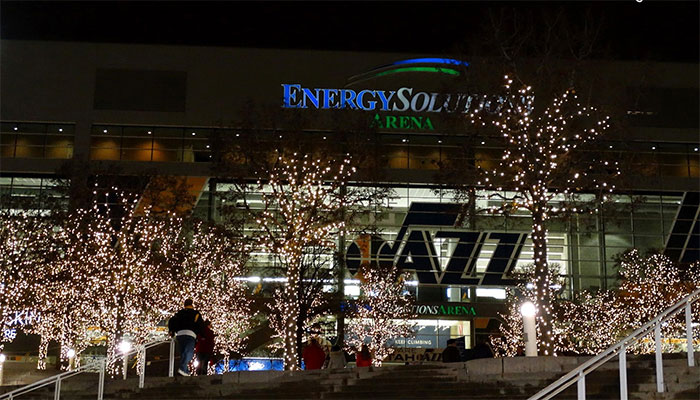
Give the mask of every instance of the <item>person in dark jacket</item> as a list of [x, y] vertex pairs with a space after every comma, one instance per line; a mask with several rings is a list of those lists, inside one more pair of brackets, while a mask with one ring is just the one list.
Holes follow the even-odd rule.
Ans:
[[444, 363], [461, 362], [461, 357], [460, 352], [455, 339], [449, 339], [447, 342], [447, 346], [442, 353], [442, 360]]
[[199, 365], [198, 366], [197, 375], [206, 375], [207, 373], [209, 362], [213, 357], [215, 342], [214, 333], [211, 327], [211, 321], [205, 321], [202, 333], [198, 336], [195, 348]]
[[322, 348], [316, 339], [312, 338], [307, 346], [303, 350], [302, 355], [304, 362], [306, 370], [321, 369], [326, 359], [326, 355]]
[[175, 335], [180, 351], [180, 364], [178, 369], [178, 373], [183, 376], [189, 376], [188, 365], [193, 356], [195, 344], [197, 337], [202, 331], [204, 327], [203, 319], [200, 313], [194, 309], [192, 299], [187, 299], [184, 303], [184, 308], [180, 310], [169, 319], [168, 324], [168, 328], [171, 335]]
[[487, 338], [486, 339], [481, 339], [479, 340], [477, 345], [472, 349], [471, 359], [488, 358], [493, 358], [494, 354], [492, 349]]

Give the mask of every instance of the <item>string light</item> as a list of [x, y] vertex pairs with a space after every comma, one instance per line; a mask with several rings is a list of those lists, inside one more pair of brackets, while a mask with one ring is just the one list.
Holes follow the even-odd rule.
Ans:
[[[480, 160], [477, 165], [480, 176], [479, 182], [491, 190], [506, 190], [516, 193], [500, 205], [489, 210], [495, 213], [508, 213], [521, 209], [529, 211], [532, 219], [531, 239], [533, 244], [534, 278], [530, 281], [534, 286], [534, 295], [532, 299], [538, 310], [538, 341], [539, 353], [543, 355], [557, 355], [555, 339], [552, 335], [552, 305], [553, 293], [551, 288], [550, 267], [547, 260], [547, 244], [548, 222], [551, 218], [573, 212], [588, 212], [587, 207], [580, 206], [579, 195], [583, 189], [597, 191], [604, 202], [610, 199], [603, 195], [613, 193], [616, 186], [605, 180], [621, 175], [616, 162], [610, 164], [596, 157], [577, 154], [583, 145], [599, 141], [604, 133], [611, 125], [609, 116], [597, 117], [598, 110], [594, 107], [582, 107], [574, 90], [570, 89], [558, 96], [537, 116], [532, 87], [526, 86], [516, 90], [512, 86], [513, 80], [506, 75], [503, 95], [497, 113], [485, 113], [483, 106], [468, 116], [471, 123], [478, 127], [492, 127], [497, 130], [502, 152], [494, 168]], [[553, 200], [558, 196], [563, 196], [565, 207], [553, 207]]]
[[[555, 353], [584, 354], [588, 355], [600, 353], [633, 331], [654, 318], [700, 286], [700, 261], [682, 267], [664, 255], [654, 254], [643, 258], [636, 249], [621, 255], [619, 268], [620, 280], [619, 287], [614, 290], [582, 291], [572, 300], [564, 299], [555, 295], [550, 299], [552, 314], [551, 336]], [[500, 315], [505, 322], [500, 326], [501, 337], [492, 339], [492, 344], [500, 355], [515, 356], [519, 347], [525, 347], [522, 338], [522, 320], [518, 308], [524, 299], [532, 299], [536, 297], [533, 284], [527, 283], [509, 291], [507, 301], [508, 313]], [[679, 338], [685, 336], [684, 313], [662, 325], [662, 333], [665, 338]], [[638, 354], [655, 352], [654, 341], [649, 337], [628, 345], [628, 351]], [[562, 280], [555, 272], [547, 275], [547, 282], [555, 293], [559, 293]], [[531, 265], [523, 277], [526, 282], [530, 279], [536, 279]], [[700, 308], [693, 309], [693, 320], [700, 319]], [[700, 335], [700, 326], [695, 326], [693, 336]], [[672, 347], [672, 340], [663, 345]]]
[[[416, 324], [411, 322], [416, 316], [414, 310], [415, 299], [404, 293], [404, 284], [406, 276], [399, 273], [395, 265], [387, 269], [375, 269], [366, 264], [362, 271], [364, 279], [361, 283], [361, 294], [356, 303], [347, 327], [348, 334], [347, 347], [349, 351], [353, 348], [358, 352], [363, 343], [367, 344], [369, 351], [373, 354], [372, 361], [374, 365], [381, 366], [383, 360], [394, 352], [394, 348], [390, 346], [390, 341], [399, 338], [414, 337]], [[368, 338], [370, 343], [365, 343]]]
[[[299, 326], [302, 305], [300, 295], [303, 262], [306, 251], [312, 248], [336, 249], [335, 239], [345, 228], [348, 217], [344, 214], [349, 208], [362, 202], [366, 195], [364, 191], [348, 188], [346, 184], [356, 171], [349, 157], [339, 160], [316, 157], [295, 153], [287, 155], [280, 153], [274, 165], [267, 172], [268, 182], [258, 181], [257, 189], [262, 195], [263, 209], [255, 215], [255, 222], [259, 226], [258, 245], [264, 250], [274, 255], [285, 268], [286, 284], [275, 292], [271, 309], [271, 326], [282, 340], [284, 352], [285, 369], [295, 370], [300, 368], [299, 349], [299, 331], [312, 321], [301, 321], [303, 326]], [[318, 306], [321, 297], [314, 297], [310, 304], [304, 304], [306, 308]]]
[[[158, 334], [158, 325], [180, 308], [185, 298], [192, 298], [206, 317], [211, 319], [216, 336], [216, 349], [225, 354], [239, 349], [242, 340], [239, 335], [249, 327], [250, 301], [246, 296], [247, 287], [232, 278], [242, 275], [249, 249], [232, 236], [196, 221], [187, 221], [168, 212], [156, 216], [150, 206], [138, 208], [138, 196], [113, 189], [99, 202], [96, 189], [91, 207], [72, 210], [56, 219], [24, 212], [7, 216], [0, 226], [0, 299], [2, 314], [19, 309], [34, 310], [40, 317], [33, 323], [24, 327], [25, 331], [41, 335], [38, 368], [44, 368], [48, 343], [53, 340], [60, 344], [62, 360], [68, 359], [68, 352], [73, 350], [77, 358], [91, 344], [105, 343], [109, 360], [118, 354], [118, 343], [126, 339], [135, 346], [144, 344]], [[121, 363], [113, 363], [109, 366], [111, 373], [118, 373]]]

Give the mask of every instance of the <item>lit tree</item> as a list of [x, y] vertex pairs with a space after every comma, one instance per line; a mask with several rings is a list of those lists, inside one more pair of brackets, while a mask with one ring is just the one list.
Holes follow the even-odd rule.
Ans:
[[534, 97], [529, 86], [516, 90], [512, 88], [513, 80], [506, 77], [504, 91], [497, 100], [490, 101], [485, 100], [467, 117], [476, 128], [496, 129], [496, 145], [502, 150], [497, 160], [492, 163], [487, 160], [476, 160], [480, 178], [476, 184], [497, 192], [493, 195], [501, 198], [503, 205], [490, 211], [506, 213], [520, 209], [526, 210], [532, 215], [532, 238], [535, 270], [533, 280], [537, 311], [538, 347], [541, 354], [550, 355], [556, 352], [553, 341], [551, 289], [547, 281], [550, 267], [547, 260], [547, 242], [548, 222], [551, 218], [566, 214], [593, 211], [599, 204], [580, 201], [580, 194], [584, 191], [598, 193], [601, 201], [606, 201], [614, 189], [614, 185], [606, 181], [620, 174], [616, 161], [605, 161], [600, 153], [581, 151], [586, 147], [593, 147], [609, 126], [609, 117], [598, 117], [596, 108], [581, 105], [574, 90], [570, 88], [552, 101], [550, 105], [537, 114], [534, 104]]
[[41, 267], [51, 251], [43, 247], [47, 242], [46, 234], [50, 226], [44, 218], [36, 213], [27, 211], [21, 211], [3, 210], [0, 215], [0, 319], [3, 324], [3, 334], [0, 338], [0, 351], [3, 346], [2, 341], [12, 341], [13, 337], [5, 335], [5, 331], [10, 331], [10, 326], [5, 326], [5, 322], [16, 312], [26, 311], [35, 313], [41, 297], [36, 283], [46, 271]]
[[[325, 288], [330, 287], [334, 279], [332, 262], [334, 249], [323, 246], [313, 246], [305, 250], [299, 272], [301, 277], [297, 294], [299, 301], [299, 312], [296, 323], [297, 337], [297, 354], [302, 355], [304, 341], [304, 334], [320, 317], [329, 313], [329, 303], [331, 295]], [[284, 315], [278, 313], [276, 307], [284, 302], [284, 294], [283, 290], [276, 290], [273, 296], [273, 301], [268, 304], [268, 318], [270, 326], [275, 333], [273, 337], [283, 339], [285, 324]], [[280, 348], [278, 343], [272, 343], [271, 348]]]
[[[553, 296], [551, 302], [554, 316], [552, 324], [554, 351], [560, 353], [596, 354], [606, 349], [652, 319], [700, 286], [700, 263], [683, 266], [674, 263], [664, 256], [657, 254], [642, 258], [637, 250], [632, 250], [621, 256], [619, 272], [621, 281], [616, 290], [601, 290], [593, 293], [586, 291], [580, 293], [572, 301]], [[530, 268], [519, 288], [510, 291], [507, 302], [509, 313], [502, 315], [504, 322], [500, 328], [502, 336], [491, 340], [500, 355], [514, 356], [518, 348], [524, 346], [522, 339], [522, 318], [519, 309], [523, 301], [535, 299], [536, 294], [530, 279], [534, 276], [534, 269]], [[682, 312], [678, 317], [663, 325], [662, 332], [665, 338], [682, 337], [685, 327]], [[639, 341], [628, 350], [637, 353], [650, 353], [654, 351], [653, 339]], [[561, 291], [562, 280], [557, 274], [549, 273], [547, 280], [555, 293]], [[696, 308], [693, 315], [694, 320], [700, 318], [700, 311]], [[695, 327], [696, 334], [700, 334], [700, 329]]]
[[241, 351], [245, 342], [245, 337], [241, 335], [250, 328], [252, 315], [247, 283], [239, 278], [246, 275], [246, 265], [251, 247], [234, 232], [217, 225], [207, 225], [200, 221], [193, 221], [185, 224], [178, 224], [175, 230], [171, 230], [172, 240], [168, 241], [168, 248], [160, 249], [164, 257], [163, 266], [171, 271], [175, 285], [172, 292], [171, 307], [178, 307], [188, 298], [192, 299], [197, 309], [202, 313], [203, 317], [211, 322], [215, 337], [215, 352], [223, 355], [226, 367], [231, 353]]
[[[534, 284], [536, 277], [536, 269], [534, 264], [530, 264], [515, 278], [520, 278], [517, 287], [507, 289], [506, 307], [508, 312], [500, 315], [503, 321], [499, 328], [501, 336], [491, 338], [492, 346], [497, 354], [503, 356], [516, 356], [518, 348], [525, 349], [523, 338], [523, 323], [520, 308], [523, 303], [527, 301], [537, 304], [538, 293]], [[564, 289], [564, 281], [560, 276], [557, 268], [548, 268], [543, 279], [549, 289], [547, 302], [551, 305], [551, 312], [558, 316], [561, 305], [561, 299], [557, 297]], [[551, 338], [555, 354], [572, 350], [565, 330], [561, 327], [567, 323], [553, 317]]]
[[299, 345], [299, 324], [302, 307], [302, 292], [303, 268], [305, 256], [316, 249], [327, 249], [332, 257], [336, 249], [335, 240], [355, 217], [368, 210], [358, 211], [360, 205], [373, 204], [378, 197], [376, 191], [370, 188], [355, 187], [347, 184], [356, 172], [349, 157], [338, 160], [332, 157], [295, 153], [287, 155], [279, 152], [273, 165], [262, 174], [267, 179], [258, 181], [256, 189], [262, 196], [262, 211], [251, 210], [255, 216], [255, 221], [260, 231], [257, 237], [263, 249], [275, 256], [285, 270], [286, 284], [275, 297], [275, 311], [283, 315], [284, 330], [276, 332], [283, 338], [286, 370], [300, 368]]
[[395, 264], [388, 268], [370, 268], [367, 264], [363, 270], [363, 280], [361, 284], [361, 294], [357, 301], [348, 324], [348, 346], [358, 349], [365, 342], [373, 356], [372, 360], [374, 365], [380, 366], [385, 358], [394, 352], [390, 345], [390, 341], [399, 338], [413, 337], [415, 325], [409, 321], [415, 318], [414, 308], [415, 300], [409, 294], [405, 293], [404, 283], [405, 275], [399, 274]]
[[[678, 265], [662, 254], [654, 254], [644, 257], [635, 249], [621, 255], [619, 271], [621, 282], [615, 291], [601, 291], [594, 293], [582, 292], [576, 302], [570, 304], [562, 318], [569, 321], [576, 327], [573, 334], [583, 353], [594, 354], [603, 350], [629, 334], [695, 290], [700, 287], [700, 261], [687, 265]], [[684, 313], [662, 326], [664, 337], [682, 337], [685, 328]], [[654, 351], [653, 339], [638, 343], [629, 350], [639, 353], [649, 353]], [[693, 320], [700, 318], [700, 309], [694, 308]], [[700, 329], [695, 327], [696, 334], [700, 334]]]

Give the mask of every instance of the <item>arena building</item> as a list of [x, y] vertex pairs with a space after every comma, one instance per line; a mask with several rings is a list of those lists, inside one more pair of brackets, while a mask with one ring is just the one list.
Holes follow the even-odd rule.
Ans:
[[[379, 232], [375, 237], [346, 238], [347, 266], [343, 290], [349, 300], [360, 293], [355, 269], [361, 260], [380, 256], [414, 273], [406, 288], [417, 296], [418, 328], [416, 338], [397, 340], [397, 348], [444, 348], [447, 338], [464, 338], [467, 347], [474, 343], [477, 335], [495, 332], [511, 274], [531, 262], [530, 219], [527, 214], [480, 216], [467, 228], [456, 223], [461, 217], [450, 187], [436, 178], [444, 161], [459, 157], [463, 142], [447, 130], [453, 116], [468, 112], [486, 92], [453, 90], [450, 84], [470, 73], [471, 61], [420, 54], [374, 53], [3, 40], [1, 77], [0, 188], [5, 208], [12, 207], [12, 199], [52, 193], [56, 171], [68, 161], [82, 160], [129, 176], [149, 173], [181, 177], [198, 200], [190, 208], [195, 215], [216, 220], [230, 182], [214, 177], [212, 161], [216, 156], [214, 137], [235, 142], [241, 113], [251, 103], [283, 112], [303, 110], [308, 125], [303, 128], [310, 141], [334, 141], [330, 110], [340, 110], [372, 131], [374, 139], [369, 144], [378, 157], [383, 186], [393, 188], [395, 194], [378, 220]], [[619, 201], [619, 212], [552, 222], [549, 234], [548, 260], [559, 265], [569, 295], [578, 290], [614, 287], [616, 278], [615, 257], [627, 249], [660, 250], [678, 262], [691, 262], [700, 259], [700, 158], [698, 132], [698, 64], [591, 61], [593, 75], [609, 76], [622, 86], [644, 92], [639, 101], [624, 104], [624, 116], [631, 135], [604, 143], [610, 149], [635, 154], [635, 184]], [[268, 261], [262, 254], [253, 258], [255, 276], [246, 277], [253, 284], [274, 283], [279, 276], [265, 272]], [[473, 153], [493, 154], [492, 142], [486, 137], [473, 143]], [[471, 247], [458, 249], [455, 232], [472, 232]], [[498, 205], [487, 191], [479, 191], [477, 207]], [[271, 126], [258, 126], [275, 140], [277, 133]], [[398, 361], [412, 356], [408, 349]]]

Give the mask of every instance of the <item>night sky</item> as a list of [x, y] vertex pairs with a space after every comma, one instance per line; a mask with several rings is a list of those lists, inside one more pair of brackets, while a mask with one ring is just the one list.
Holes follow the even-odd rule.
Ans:
[[218, 46], [367, 51], [388, 51], [439, 54], [452, 54], [465, 48], [474, 48], [483, 36], [488, 13], [498, 12], [499, 8], [516, 9], [519, 13], [550, 14], [563, 9], [566, 16], [573, 21], [587, 13], [604, 26], [597, 42], [595, 55], [601, 58], [698, 62], [700, 45], [699, 14], [699, 1], [668, 2], [627, 0], [616, 2], [591, 1], [567, 2], [522, 1], [518, 2], [481, 2], [473, 1], [451, 2], [237, 2], [231, 1], [209, 2], [126, 2], [23, 2], [4, 1], [0, 2], [0, 35], [4, 39], [52, 40], [175, 44]]

